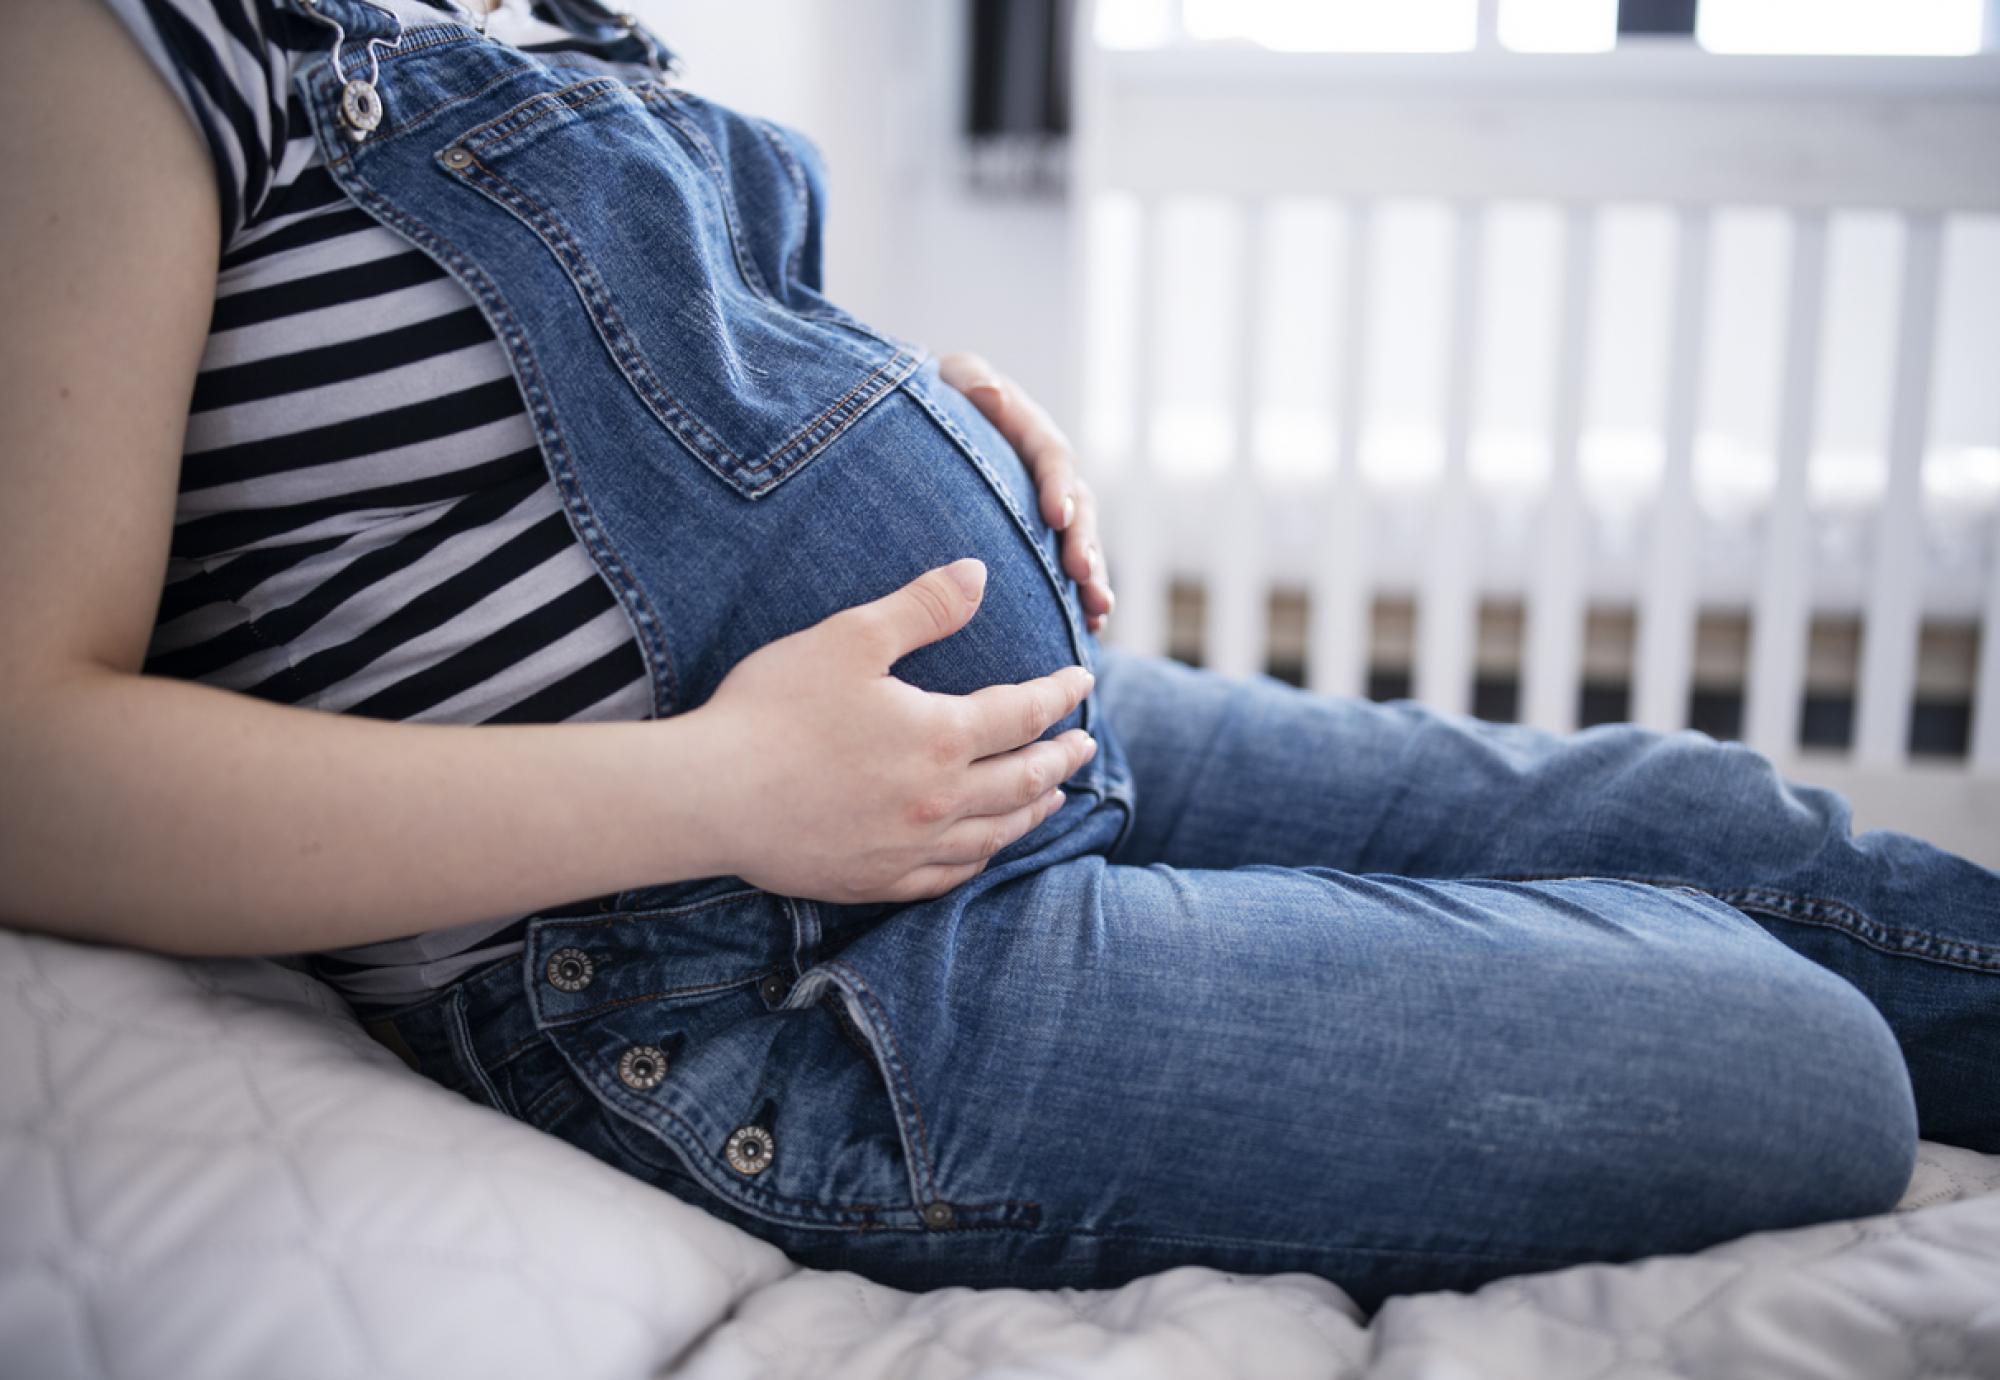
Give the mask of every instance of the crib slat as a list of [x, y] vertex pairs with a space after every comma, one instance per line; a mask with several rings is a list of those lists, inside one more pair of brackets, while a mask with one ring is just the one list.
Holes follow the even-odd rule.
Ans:
[[1711, 223], [1707, 208], [1687, 208], [1680, 213], [1664, 441], [1664, 465], [1639, 603], [1633, 721], [1666, 733], [1686, 727], [1692, 684], [1697, 615], [1696, 556], [1699, 534], [1693, 479], [1693, 461], [1707, 305]]
[[1266, 220], [1262, 203], [1251, 200], [1241, 207], [1235, 284], [1238, 297], [1233, 365], [1228, 384], [1232, 390], [1233, 458], [1214, 509], [1218, 518], [1208, 559], [1208, 600], [1204, 641], [1204, 664], [1226, 674], [1246, 677], [1265, 670], [1268, 638], [1267, 585], [1261, 508], [1255, 464], [1255, 428], [1258, 398], [1256, 361], [1260, 339], [1263, 302], [1261, 274]]
[[1168, 647], [1169, 595], [1160, 531], [1170, 518], [1166, 491], [1157, 481], [1157, 468], [1152, 455], [1152, 431], [1158, 351], [1155, 336], [1159, 275], [1155, 262], [1159, 206], [1152, 198], [1139, 200], [1131, 249], [1136, 296], [1130, 327], [1133, 333], [1132, 454], [1122, 470], [1115, 501], [1105, 509], [1117, 526], [1104, 547], [1119, 605], [1106, 633], [1120, 646], [1145, 654], [1164, 654]]
[[1371, 325], [1374, 221], [1370, 204], [1357, 202], [1348, 209], [1345, 229], [1338, 420], [1333, 473], [1321, 525], [1324, 536], [1313, 573], [1307, 636], [1307, 683], [1312, 690], [1327, 695], [1354, 696], [1365, 691], [1372, 601], [1370, 499], [1360, 474], [1360, 447], [1365, 425], [1365, 399], [1368, 382], [1368, 335]]
[[1776, 448], [1777, 472], [1769, 509], [1753, 610], [1745, 718], [1745, 742], [1768, 756], [1783, 760], [1797, 753], [1810, 625], [1809, 467], [1816, 407], [1825, 290], [1827, 225], [1823, 212], [1802, 212], [1793, 216], [1784, 354]]
[[1988, 522], [1987, 547], [1987, 578], [1979, 640], [1980, 650], [1973, 710], [1970, 761], [1974, 772], [2000, 776], [2000, 512]]
[[1876, 518], [1876, 545], [1863, 627], [1855, 751], [1858, 761], [1893, 766], [1906, 758], [1914, 694], [1924, 566], [1922, 484], [1935, 345], [1941, 248], [1941, 221], [1937, 215], [1917, 214], [1906, 217], [1897, 360], [1890, 426], [1888, 490]]
[[1596, 247], [1596, 223], [1593, 208], [1578, 205], [1566, 212], [1565, 267], [1553, 413], [1551, 466], [1526, 601], [1522, 682], [1522, 722], [1550, 731], [1567, 732], [1575, 728], [1579, 697], [1585, 610], [1580, 451], [1588, 329]]
[[1443, 474], [1431, 510], [1417, 610], [1417, 642], [1413, 686], [1416, 698], [1433, 708], [1456, 714], [1470, 711], [1477, 627], [1476, 536], [1468, 457], [1473, 400], [1485, 222], [1483, 208], [1470, 204], [1459, 207], [1455, 218]]
[[1500, 0], [1477, 0], [1475, 49], [1484, 52], [1492, 52], [1500, 49], [1498, 23]]

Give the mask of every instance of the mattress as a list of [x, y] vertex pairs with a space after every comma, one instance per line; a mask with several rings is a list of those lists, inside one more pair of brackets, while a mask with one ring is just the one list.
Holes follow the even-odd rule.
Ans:
[[677, 1380], [1031, 1380], [1234, 1380], [1471, 1380], [1731, 1376], [2000, 1378], [2000, 1159], [1927, 1143], [1905, 1200], [1889, 1215], [1743, 1239], [1697, 1255], [1510, 1278], [1473, 1293], [1399, 1297], [1365, 1320], [1336, 1286], [1307, 1275], [1249, 1277], [1183, 1267], [1109, 1291], [948, 1290], [908, 1295], [847, 1275], [798, 1269], [773, 1249], [560, 1143], [423, 1081], [366, 1038], [329, 990], [266, 961], [181, 961], [0, 931], [0, 1373], [8, 1377], [289, 1377], [673, 1377]]

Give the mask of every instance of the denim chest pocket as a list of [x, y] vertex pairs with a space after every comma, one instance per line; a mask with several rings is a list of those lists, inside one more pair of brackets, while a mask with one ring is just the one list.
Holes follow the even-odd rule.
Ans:
[[654, 85], [598, 76], [534, 94], [437, 148], [433, 161], [448, 176], [481, 194], [529, 229], [560, 265], [617, 369], [660, 425], [713, 473], [745, 498], [763, 497], [817, 456], [917, 366], [918, 356], [869, 331], [818, 295], [818, 212], [806, 161], [782, 132]]

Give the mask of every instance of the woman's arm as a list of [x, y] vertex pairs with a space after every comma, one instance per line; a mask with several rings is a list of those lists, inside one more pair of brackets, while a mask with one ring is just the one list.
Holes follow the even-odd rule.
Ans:
[[[140, 675], [165, 572], [188, 403], [213, 301], [219, 224], [210, 159], [167, 90], [97, 0], [52, 0], [12, 10], [0, 76], [0, 472], [0, 918], [17, 925], [176, 952], [288, 952], [363, 943], [633, 886], [728, 873], [778, 891], [840, 899], [908, 899], [949, 889], [1060, 803], [1054, 789], [1092, 749], [1081, 732], [1034, 742], [1088, 691], [1080, 670], [958, 699], [918, 691], [886, 674], [897, 655], [962, 627], [976, 609], [980, 568], [966, 561], [758, 651], [697, 712], [656, 723], [471, 727], [394, 724], [272, 705], [220, 689]], [[744, 840], [777, 840], [783, 856], [744, 855]]]

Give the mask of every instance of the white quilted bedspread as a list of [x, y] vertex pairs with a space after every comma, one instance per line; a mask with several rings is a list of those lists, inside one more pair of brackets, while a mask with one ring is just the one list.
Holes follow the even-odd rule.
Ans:
[[1249, 1278], [1181, 1268], [1105, 1293], [895, 1292], [850, 1276], [797, 1270], [773, 1250], [546, 1137], [423, 1082], [366, 1039], [325, 988], [272, 964], [180, 962], [0, 932], [0, 1373], [7, 1377], [237, 1377], [290, 1380], [324, 1377], [683, 1377], [687, 1380], [812, 1380], [1247, 1379], [1552, 1380], [1600, 1376], [1707, 1377], [2000, 1378], [2000, 1159], [1929, 1145], [1903, 1207], [1889, 1216], [1743, 1240], [1699, 1255], [1509, 1279], [1474, 1294], [1397, 1298], [1366, 1326], [1339, 1290], [1308, 1275]]

